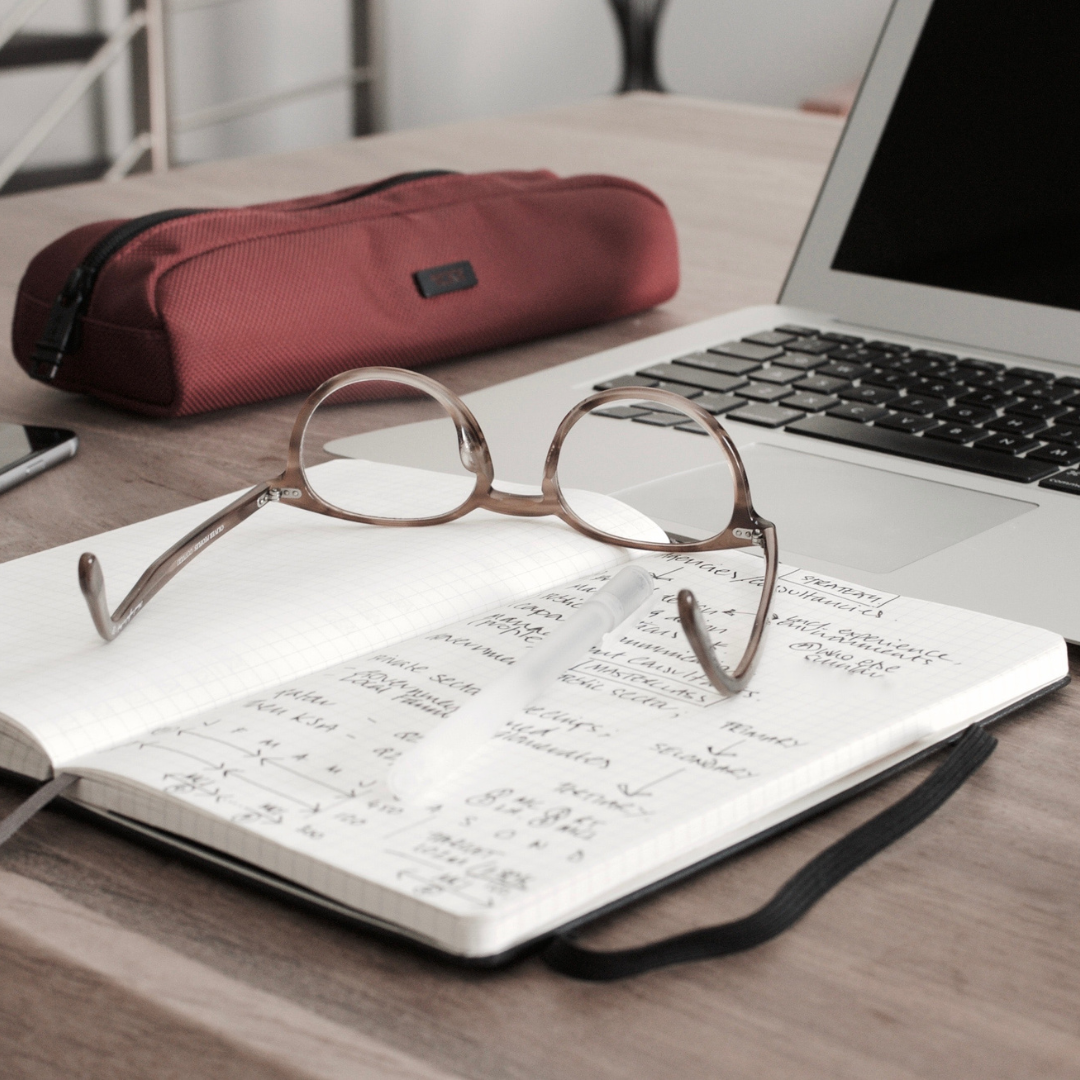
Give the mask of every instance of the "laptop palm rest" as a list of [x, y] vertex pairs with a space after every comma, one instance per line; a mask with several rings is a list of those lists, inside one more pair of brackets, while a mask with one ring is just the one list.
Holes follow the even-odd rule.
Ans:
[[[783, 559], [797, 562], [799, 555], [873, 573], [888, 573], [1033, 510], [1036, 504], [764, 444], [752, 444], [741, 450], [750, 481], [755, 508], [776, 524]], [[612, 493], [660, 522], [667, 530], [698, 538], [709, 534], [711, 522], [695, 520], [694, 505], [702, 506], [701, 489], [715, 472], [715, 482], [729, 487], [726, 466], [719, 463]]]

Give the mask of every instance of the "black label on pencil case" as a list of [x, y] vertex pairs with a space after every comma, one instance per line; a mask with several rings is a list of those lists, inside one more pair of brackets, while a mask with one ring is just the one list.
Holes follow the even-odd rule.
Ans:
[[429, 298], [446, 293], [472, 288], [478, 284], [474, 270], [468, 260], [417, 271], [412, 275], [423, 298]]

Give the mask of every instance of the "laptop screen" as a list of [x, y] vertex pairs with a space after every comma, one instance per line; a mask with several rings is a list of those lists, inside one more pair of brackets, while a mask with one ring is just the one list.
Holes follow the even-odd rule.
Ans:
[[1080, 311], [1080, 4], [1049, 0], [937, 0], [928, 16], [831, 265], [831, 269]]

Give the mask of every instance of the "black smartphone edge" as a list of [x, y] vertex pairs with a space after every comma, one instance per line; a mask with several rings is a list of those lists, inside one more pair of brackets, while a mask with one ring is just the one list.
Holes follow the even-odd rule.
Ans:
[[75, 432], [67, 429], [28, 425], [12, 425], [23, 428], [30, 447], [29, 453], [0, 468], [0, 494], [75, 456], [80, 442]]

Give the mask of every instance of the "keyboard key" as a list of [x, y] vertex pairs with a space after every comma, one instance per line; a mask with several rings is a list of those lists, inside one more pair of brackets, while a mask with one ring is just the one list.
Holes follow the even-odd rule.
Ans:
[[739, 389], [738, 394], [753, 401], [766, 402], [774, 402], [789, 395], [792, 391], [789, 386], [752, 382], [746, 386]]
[[905, 354], [890, 352], [879, 352], [880, 359], [875, 362], [874, 367], [879, 370], [894, 370], [914, 374], [913, 367], [916, 362], [912, 361]]
[[686, 421], [686, 422], [675, 425], [675, 430], [685, 431], [703, 436], [709, 436], [710, 433], [704, 429], [701, 425], [693, 421]]
[[885, 369], [870, 372], [862, 377], [861, 383], [870, 385], [891, 388], [897, 390], [907, 389], [917, 384], [917, 378], [901, 371]]
[[708, 371], [683, 365], [667, 364], [658, 364], [638, 372], [639, 376], [658, 379], [663, 382], [673, 382], [716, 392], [724, 393], [744, 385], [747, 380], [743, 377]]
[[883, 405], [895, 400], [900, 396], [898, 391], [864, 384], [856, 387], [850, 387], [839, 391], [838, 396], [845, 400], [865, 403], [873, 405]]
[[1073, 388], [1054, 383], [1032, 383], [1023, 389], [1022, 394], [1025, 399], [1032, 400], [1042, 400], [1054, 403], [1060, 403], [1075, 396], [1076, 392]]
[[724, 356], [705, 352], [699, 352], [675, 359], [672, 363], [679, 366], [687, 366], [729, 375], [744, 375], [761, 367], [760, 362], [728, 356]]
[[756, 371], [753, 376], [756, 381], [765, 382], [781, 385], [786, 385], [800, 379], [803, 374], [800, 370], [773, 364], [768, 367]]
[[1005, 409], [1007, 414], [1033, 417], [1048, 420], [1067, 414], [1070, 410], [1066, 406], [1057, 404], [1046, 400], [1026, 398]]
[[950, 380], [938, 379], [930, 377], [922, 377], [912, 389], [912, 391], [930, 396], [942, 398], [955, 398], [967, 392], [967, 388], [963, 385], [954, 382]]
[[707, 393], [693, 400], [697, 405], [714, 415], [720, 415], [745, 404], [743, 399], [730, 394]]
[[853, 421], [861, 423], [867, 423], [885, 415], [887, 410], [879, 406], [855, 402], [844, 402], [828, 410], [828, 416], [847, 421]]
[[816, 393], [831, 394], [849, 385], [850, 380], [821, 375], [816, 373], [800, 380], [793, 384], [796, 389], [805, 390]]
[[979, 424], [995, 415], [994, 410], [970, 405], [955, 405], [940, 410], [935, 414], [939, 420], [956, 421], [973, 425]]
[[780, 331], [763, 331], [743, 338], [742, 340], [749, 343], [767, 346], [776, 346], [783, 345], [793, 340], [796, 335]]
[[1041, 482], [1040, 487], [1076, 494], [1080, 494], [1080, 470], [1070, 469]]
[[777, 359], [776, 362], [785, 366], [805, 371], [812, 370], [828, 361], [828, 356], [817, 356], [808, 354], [785, 352], [784, 356]]
[[989, 373], [977, 373], [969, 375], [959, 369], [955, 375], [962, 378], [964, 383], [969, 386], [1000, 390], [1005, 393], [1012, 393], [1029, 384], [1027, 380], [1001, 372]]
[[742, 359], [755, 361], [761, 363], [783, 355], [784, 350], [777, 346], [769, 346], [743, 341], [733, 341], [709, 347], [708, 352], [732, 356]]
[[911, 351], [910, 347], [892, 342], [877, 340], [873, 340], [866, 343], [868, 348], [897, 355], [906, 355]]
[[913, 386], [918, 386], [921, 382], [926, 381], [931, 377], [923, 375], [917, 370], [919, 362], [911, 359], [910, 357], [896, 357], [888, 366], [890, 370], [903, 373], [913, 378]]
[[876, 427], [882, 427], [894, 430], [916, 433], [924, 431], [936, 425], [938, 421], [930, 417], [921, 416], [909, 413], [889, 413], [874, 422]]
[[661, 427], [673, 427], [688, 420], [684, 413], [665, 412], [649, 412], [632, 418], [634, 422]]
[[1060, 377], [1056, 380], [1058, 384], [1076, 389], [1080, 389], [1080, 377], [1074, 376], [1066, 376]]
[[997, 373], [959, 366], [950, 374], [952, 379], [972, 389], [987, 388], [994, 389], [993, 384]]
[[838, 361], [855, 363], [872, 367], [876, 367], [887, 358], [887, 354], [865, 348], [845, 346], [831, 351], [827, 356]]
[[1056, 418], [1056, 426], [1080, 426], [1080, 409], [1072, 409], [1067, 413]]
[[785, 324], [775, 328], [777, 332], [789, 334], [797, 336], [816, 336], [819, 332], [817, 329], [793, 324]]
[[[974, 446], [997, 452], [1007, 453], [1016, 455], [1025, 452], [1033, 447], [1038, 445], [1038, 441], [1023, 436], [1006, 433], [997, 433], [978, 440]], [[1063, 446], [1061, 450], [1067, 450]]]
[[989, 430], [999, 432], [1006, 432], [1021, 435], [1030, 435], [1040, 431], [1046, 426], [1044, 422], [1036, 418], [1008, 415], [986, 422], [985, 427]]
[[1041, 439], [1070, 446], [1080, 446], [1080, 428], [1055, 426], [1054, 426], [1039, 433]]
[[700, 388], [684, 384], [680, 384], [671, 382], [660, 382], [656, 384], [656, 389], [663, 389], [671, 393], [687, 398], [695, 398], [701, 396], [703, 392]]
[[1066, 446], [1059, 444], [1052, 444], [1033, 451], [1028, 455], [1029, 459], [1050, 462], [1063, 466], [1073, 466], [1080, 463], [1080, 448]]
[[804, 391], [800, 391], [792, 394], [784, 399], [784, 406], [788, 408], [794, 408], [810, 412], [818, 412], [839, 404], [839, 399], [833, 396]]
[[803, 352], [815, 355], [822, 355], [836, 348], [836, 343], [814, 337], [816, 338], [801, 338], [788, 344], [787, 351]]
[[989, 373], [1003, 371], [1006, 365], [1002, 363], [975, 358], [967, 357], [962, 357], [956, 362], [962, 367]]
[[946, 422], [936, 428], [928, 430], [925, 437], [960, 444], [970, 442], [984, 435], [984, 431], [977, 427], [962, 423]]
[[1039, 382], [1053, 382], [1055, 378], [1054, 373], [1042, 370], [1020, 367], [1008, 368], [1008, 374], [1018, 377]]
[[916, 358], [943, 363], [951, 366], [956, 364], [959, 358], [953, 354], [932, 350], [920, 349], [912, 351], [910, 355]]
[[[854, 424], [826, 416], [816, 415], [799, 420], [787, 426], [786, 431], [965, 470], [1019, 482], [1030, 483], [1052, 474], [1056, 466], [1022, 457], [975, 449], [880, 427]], [[1080, 494], [1080, 473], [1076, 473], [1076, 493]]]
[[929, 415], [946, 406], [947, 402], [941, 398], [909, 393], [890, 404], [893, 409], [923, 415]]
[[823, 332], [818, 335], [824, 339], [846, 345], [855, 346], [863, 344], [865, 339], [857, 336], [849, 335], [833, 332]]
[[659, 380], [635, 375], [629, 375], [617, 377], [597, 384], [592, 389], [599, 391], [619, 387], [634, 386], [655, 387], [659, 385]]
[[805, 415], [797, 410], [771, 404], [750, 404], [736, 411], [727, 414], [726, 418], [772, 428], [779, 427]]
[[945, 360], [923, 357], [913, 354], [905, 359], [909, 362], [909, 369], [925, 377], [936, 378], [954, 378], [955, 365]]
[[852, 381], [859, 378], [870, 370], [864, 365], [843, 361], [833, 360], [818, 369], [818, 374]]
[[628, 419], [645, 413], [649, 410], [639, 406], [612, 406], [594, 410], [592, 415], [599, 416], [622, 419]]
[[993, 409], [1004, 408], [1017, 403], [1018, 399], [996, 390], [974, 389], [956, 399], [956, 405], [970, 405]]

